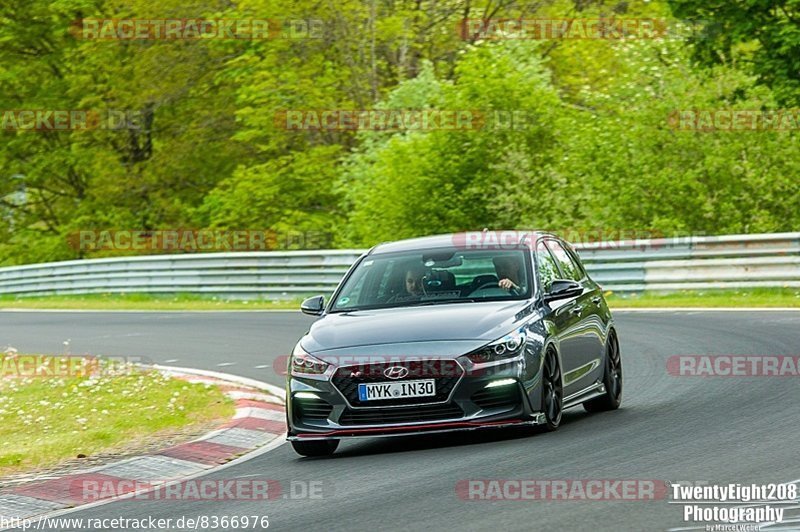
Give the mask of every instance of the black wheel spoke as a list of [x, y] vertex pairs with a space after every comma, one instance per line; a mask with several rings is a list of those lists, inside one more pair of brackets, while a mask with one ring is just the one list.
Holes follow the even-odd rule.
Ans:
[[618, 409], [621, 403], [623, 384], [623, 374], [622, 363], [618, 341], [615, 330], [611, 330], [606, 340], [606, 348], [604, 365], [604, 372], [602, 378], [602, 383], [605, 389], [597, 396], [583, 403], [584, 409], [588, 412], [593, 412], [609, 411]]
[[609, 374], [609, 394], [615, 399], [619, 397], [621, 390], [621, 365], [618, 342], [615, 336], [611, 336], [609, 343], [609, 352], [608, 354], [609, 366], [608, 370]]
[[555, 353], [551, 351], [546, 354], [543, 375], [543, 391], [544, 409], [549, 423], [555, 425], [559, 424], [561, 412], [561, 401], [562, 393], [560, 379], [561, 381], [561, 373]]

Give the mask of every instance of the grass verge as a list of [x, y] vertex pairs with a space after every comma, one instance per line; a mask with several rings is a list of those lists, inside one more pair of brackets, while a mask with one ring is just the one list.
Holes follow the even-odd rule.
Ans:
[[88, 295], [73, 295], [30, 297], [0, 296], [0, 308], [29, 309], [109, 310], [270, 310], [274, 309], [285, 310], [298, 310], [302, 298], [282, 300], [235, 300], [189, 294], [167, 295], [133, 294], [90, 294]]
[[783, 288], [783, 289], [713, 290], [705, 291], [683, 291], [666, 293], [648, 292], [637, 294], [622, 294], [612, 293], [606, 296], [611, 309], [636, 308], [683, 307], [739, 308], [756, 307], [764, 308], [775, 307], [800, 308], [800, 290], [796, 289]]
[[233, 401], [226, 397], [217, 387], [190, 383], [127, 364], [114, 364], [89, 358], [36, 356], [7, 353], [1, 356], [0, 375], [0, 475], [55, 465], [63, 461], [83, 455], [87, 457], [125, 447], [126, 443], [158, 438], [160, 434], [229, 419], [235, 411]]
[[[94, 294], [90, 295], [27, 297], [0, 296], [0, 308], [29, 309], [100, 310], [169, 310], [182, 311], [203, 310], [207, 311], [248, 310], [298, 310], [302, 298], [279, 300], [238, 300], [186, 294], [172, 295], [126, 294]], [[608, 303], [613, 308], [706, 307], [728, 308], [745, 307], [800, 307], [800, 289], [774, 289], [684, 291], [664, 293], [646, 292], [637, 294], [607, 293]]]

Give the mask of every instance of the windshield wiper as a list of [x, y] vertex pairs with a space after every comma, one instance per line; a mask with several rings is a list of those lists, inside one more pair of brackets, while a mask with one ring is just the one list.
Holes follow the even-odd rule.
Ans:
[[473, 303], [477, 300], [469, 298], [447, 298], [445, 299], [433, 299], [413, 302], [409, 302], [409, 303], [402, 306], [420, 306], [431, 305], [441, 303], [460, 303], [464, 302], [469, 303]]
[[384, 308], [382, 307], [343, 307], [338, 309], [334, 309], [329, 312], [329, 314], [338, 313], [343, 313], [356, 311], [369, 310], [373, 310], [379, 308]]
[[448, 298], [446, 299], [434, 299], [419, 301], [411, 301], [386, 305], [374, 305], [358, 307], [350, 307], [335, 309], [328, 313], [341, 313], [368, 310], [376, 310], [396, 308], [401, 308], [413, 306], [428, 306], [440, 303], [473, 303], [479, 301], [471, 298]]

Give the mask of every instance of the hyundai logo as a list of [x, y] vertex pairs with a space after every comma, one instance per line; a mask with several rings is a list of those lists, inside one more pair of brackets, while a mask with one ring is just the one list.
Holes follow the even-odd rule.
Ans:
[[393, 379], [400, 379], [406, 377], [409, 373], [408, 368], [400, 366], [391, 366], [393, 367], [386, 368], [383, 373], [386, 378]]

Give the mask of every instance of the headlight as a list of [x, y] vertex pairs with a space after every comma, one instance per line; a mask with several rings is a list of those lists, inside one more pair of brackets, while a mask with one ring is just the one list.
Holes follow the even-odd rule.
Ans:
[[289, 362], [289, 368], [292, 375], [302, 377], [317, 377], [325, 375], [331, 365], [323, 361], [318, 359], [307, 353], [298, 344], [295, 348]]
[[519, 355], [522, 351], [525, 341], [525, 333], [514, 332], [503, 337], [465, 356], [476, 364], [483, 364], [513, 358]]

